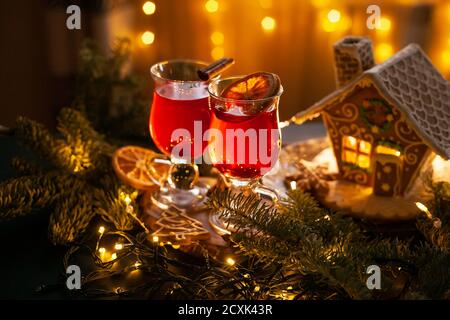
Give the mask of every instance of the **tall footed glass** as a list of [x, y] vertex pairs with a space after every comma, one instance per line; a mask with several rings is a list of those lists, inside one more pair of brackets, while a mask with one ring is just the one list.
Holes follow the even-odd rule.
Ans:
[[198, 178], [198, 169], [195, 160], [201, 158], [207, 142], [203, 142], [203, 131], [208, 129], [210, 124], [210, 114], [208, 102], [207, 82], [198, 79], [197, 70], [206, 67], [206, 63], [190, 60], [172, 60], [155, 64], [151, 68], [151, 74], [154, 81], [154, 93], [150, 116], [149, 127], [152, 138], [158, 148], [165, 156], [152, 159], [156, 163], [165, 163], [170, 165], [168, 176], [163, 176], [151, 166], [154, 181], [161, 186], [154, 194], [152, 199], [154, 204], [164, 210], [172, 206], [183, 210], [187, 210], [200, 205], [204, 199], [208, 186], [200, 182]]
[[[254, 193], [268, 198], [275, 202], [279, 199], [276, 191], [262, 185], [259, 180], [274, 167], [277, 161], [281, 147], [281, 135], [279, 127], [278, 104], [283, 90], [282, 86], [274, 95], [261, 99], [255, 99], [240, 100], [221, 97], [222, 92], [231, 84], [243, 77], [232, 77], [230, 78], [213, 80], [208, 87], [210, 108], [212, 113], [209, 133], [209, 144], [205, 156], [221, 173], [229, 183], [233, 192]], [[219, 216], [213, 214], [210, 218], [210, 224], [220, 233], [228, 235], [233, 228], [225, 225]]]

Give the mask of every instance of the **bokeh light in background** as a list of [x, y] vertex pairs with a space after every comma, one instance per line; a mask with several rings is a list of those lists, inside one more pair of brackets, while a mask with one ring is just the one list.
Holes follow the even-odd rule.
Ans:
[[449, 67], [450, 65], [450, 49], [443, 51], [442, 54], [442, 61], [445, 67]]
[[450, 1], [416, 0], [406, 0], [378, 1], [381, 9], [381, 19], [377, 28], [373, 30], [367, 29], [366, 22], [369, 15], [365, 9], [375, 1], [289, 0], [280, 1], [266, 0], [155, 0], [140, 3], [145, 13], [152, 12], [152, 17], [138, 23], [141, 33], [151, 27], [152, 36], [142, 34], [141, 42], [153, 45], [141, 48], [140, 58], [135, 60], [136, 65], [146, 71], [151, 64], [161, 60], [183, 57], [208, 61], [215, 60], [226, 56], [236, 58], [236, 64], [227, 74], [246, 74], [257, 71], [264, 70], [279, 74], [285, 89], [280, 110], [281, 120], [286, 119], [298, 111], [307, 107], [324, 96], [335, 88], [334, 69], [332, 50], [332, 44], [347, 34], [368, 36], [373, 40], [375, 60], [378, 64], [384, 61], [411, 42], [419, 43], [430, 56], [434, 64], [448, 77], [450, 70]]
[[211, 51], [211, 57], [215, 60], [217, 60], [221, 58], [225, 55], [223, 47], [214, 47]]
[[351, 26], [352, 22], [348, 15], [344, 14], [338, 9], [324, 9], [319, 14], [322, 28], [324, 31], [329, 33], [338, 31], [343, 32], [347, 31]]
[[215, 45], [222, 45], [224, 42], [224, 37], [223, 33], [219, 31], [215, 31], [211, 36], [211, 42]]
[[156, 9], [156, 5], [152, 1], [148, 1], [144, 3], [142, 7], [143, 11], [146, 15], [151, 15], [155, 13]]
[[213, 13], [218, 11], [219, 7], [219, 4], [217, 0], [207, 0], [205, 4], [205, 8], [209, 13]]
[[378, 62], [382, 62], [386, 60], [393, 55], [394, 51], [392, 45], [391, 45], [388, 43], [380, 43], [375, 46], [375, 57]]
[[261, 24], [262, 28], [266, 31], [272, 31], [274, 30], [276, 26], [276, 22], [274, 18], [267, 16], [261, 20]]
[[333, 9], [329, 11], [327, 15], [328, 20], [332, 23], [337, 23], [339, 22], [341, 18], [341, 14], [340, 11], [336, 10], [337, 9]]
[[153, 32], [149, 31], [145, 31], [141, 36], [141, 40], [143, 44], [148, 45], [152, 44], [154, 42], [155, 38], [155, 36]]
[[388, 17], [381, 17], [380, 21], [380, 25], [377, 29], [382, 32], [389, 32], [391, 29], [392, 22], [391, 21]]

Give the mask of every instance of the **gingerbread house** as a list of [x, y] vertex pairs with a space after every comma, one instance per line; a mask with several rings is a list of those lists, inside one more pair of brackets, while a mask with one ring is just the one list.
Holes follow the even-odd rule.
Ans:
[[373, 187], [373, 194], [383, 196], [403, 195], [410, 188], [424, 164], [436, 154], [447, 160], [450, 156], [450, 85], [436, 69], [418, 45], [414, 44], [409, 45], [382, 64], [374, 65], [371, 41], [367, 38], [359, 37], [347, 37], [334, 45], [337, 89], [308, 109], [296, 115], [297, 119], [308, 119], [321, 115], [326, 126], [341, 178], [359, 184]]

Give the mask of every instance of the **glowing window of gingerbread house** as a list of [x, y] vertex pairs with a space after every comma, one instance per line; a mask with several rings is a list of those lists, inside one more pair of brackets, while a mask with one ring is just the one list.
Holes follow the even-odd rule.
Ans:
[[375, 148], [375, 152], [378, 154], [382, 154], [393, 155], [399, 157], [401, 154], [402, 153], [398, 150], [394, 148], [388, 147], [384, 145], [379, 145]]
[[362, 168], [370, 168], [370, 161], [371, 145], [369, 142], [350, 136], [343, 136], [343, 144], [342, 153], [343, 151], [342, 160], [350, 164], [354, 164]]

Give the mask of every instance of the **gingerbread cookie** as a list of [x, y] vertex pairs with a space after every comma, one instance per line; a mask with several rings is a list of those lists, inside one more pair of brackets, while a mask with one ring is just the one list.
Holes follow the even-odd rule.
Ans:
[[172, 211], [166, 211], [161, 214], [160, 218], [156, 221], [152, 227], [154, 231], [151, 235], [154, 239], [156, 236], [159, 242], [176, 244], [181, 245], [186, 245], [192, 243], [193, 241], [206, 240], [211, 237], [210, 232], [204, 228], [203, 224], [199, 221], [186, 215], [185, 213]]

